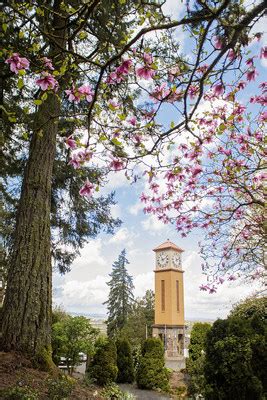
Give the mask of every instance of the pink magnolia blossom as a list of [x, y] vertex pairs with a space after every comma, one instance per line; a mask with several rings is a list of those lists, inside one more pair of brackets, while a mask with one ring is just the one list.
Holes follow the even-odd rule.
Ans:
[[65, 141], [66, 145], [68, 148], [75, 149], [77, 147], [76, 142], [72, 137], [72, 135], [68, 137]]
[[255, 68], [251, 68], [246, 74], [246, 77], [248, 81], [250, 81], [255, 80], [255, 79], [258, 74]]
[[110, 73], [107, 78], [106, 81], [107, 84], [117, 84], [122, 82], [123, 78], [123, 76], [121, 75], [119, 75], [114, 71]]
[[152, 55], [148, 53], [144, 53], [143, 55], [143, 59], [145, 63], [145, 65], [137, 68], [136, 71], [137, 76], [144, 79], [148, 80], [154, 77], [156, 73], [156, 72], [151, 66], [151, 65], [153, 62], [153, 57]]
[[165, 99], [170, 93], [170, 89], [167, 87], [167, 83], [165, 82], [160, 85], [161, 86], [156, 86], [153, 92], [152, 92], [150, 97], [155, 101], [161, 101]]
[[149, 65], [153, 63], [153, 58], [152, 54], [148, 53], [144, 53], [143, 55], [143, 59], [146, 65], [147, 64]]
[[152, 69], [148, 66], [141, 66], [143, 67], [139, 67], [136, 69], [136, 73], [138, 77], [147, 80], [151, 79], [155, 76], [156, 72], [156, 71]]
[[10, 57], [4, 62], [10, 65], [10, 70], [16, 74], [21, 70], [29, 69], [29, 67], [30, 63], [28, 59], [23, 57], [20, 57], [19, 53], [13, 53], [11, 57]]
[[261, 48], [260, 56], [261, 60], [262, 58], [266, 59], [267, 57], [267, 46], [265, 46]]
[[177, 77], [180, 73], [180, 68], [177, 66], [175, 66], [171, 68], [168, 73], [168, 80], [171, 82], [173, 82], [176, 76]]
[[196, 177], [197, 175], [203, 171], [203, 169], [201, 165], [197, 165], [195, 166], [191, 169], [192, 175], [192, 177]]
[[111, 108], [118, 109], [120, 106], [120, 104], [114, 100], [110, 100], [109, 99], [108, 104]]
[[149, 200], [149, 196], [146, 196], [143, 192], [140, 197], [141, 202], [142, 202], [146, 204]]
[[213, 42], [213, 46], [214, 44], [215, 49], [219, 50], [222, 49], [223, 45], [223, 41], [221, 37], [217, 36], [215, 36]]
[[197, 68], [197, 72], [201, 73], [205, 73], [209, 67], [209, 66], [208, 64], [204, 64], [202, 65]]
[[248, 59], [247, 59], [245, 63], [246, 65], [250, 67], [254, 67], [254, 58], [256, 57], [252, 57]]
[[234, 281], [238, 278], [234, 275], [229, 275], [228, 280], [229, 281]]
[[259, 86], [259, 88], [261, 88], [263, 93], [265, 93], [267, 90], [267, 82], [262, 82]]
[[119, 171], [123, 169], [124, 167], [124, 163], [123, 161], [118, 159], [114, 159], [114, 161], [113, 159], [109, 165], [110, 168], [116, 171]]
[[72, 89], [65, 90], [66, 95], [67, 93], [68, 99], [71, 102], [79, 103], [81, 99], [82, 93], [80, 93], [78, 89], [77, 89], [73, 84]]
[[267, 111], [265, 111], [261, 113], [259, 117], [259, 121], [262, 122], [267, 122]]
[[131, 125], [135, 126], [137, 123], [137, 118], [134, 116], [133, 116], [129, 118], [128, 121]]
[[215, 286], [214, 285], [211, 287], [209, 287], [209, 294], [217, 293], [216, 292], [217, 290]]
[[77, 169], [81, 167], [81, 161], [77, 154], [74, 154], [72, 158], [70, 160], [68, 164], [72, 166], [75, 169]]
[[80, 162], [85, 163], [83, 162], [90, 161], [93, 155], [93, 153], [88, 149], [87, 149], [80, 151], [77, 155], [78, 159], [79, 157]]
[[84, 85], [79, 88], [78, 87], [78, 92], [83, 95], [84, 95], [88, 103], [92, 102], [94, 94], [94, 92], [91, 87], [90, 85]]
[[217, 84], [213, 86], [213, 92], [216, 97], [217, 97], [221, 96], [224, 92], [225, 88], [224, 90], [224, 85], [220, 83], [221, 84]]
[[85, 183], [82, 187], [79, 192], [80, 195], [83, 196], [88, 197], [88, 198], [92, 196], [94, 189], [94, 185], [87, 179]]
[[237, 56], [234, 50], [232, 49], [230, 49], [227, 55], [227, 56], [230, 60], [231, 62], [235, 60], [237, 57]]
[[194, 85], [190, 85], [189, 90], [188, 88], [188, 93], [191, 100], [195, 99], [194, 98], [197, 94], [199, 90], [198, 86]]
[[116, 68], [116, 72], [117, 74], [126, 75], [128, 74], [132, 65], [132, 60], [128, 59], [126, 60], [124, 60], [120, 66]]
[[242, 90], [246, 87], [247, 83], [246, 82], [241, 80], [238, 84], [237, 87], [238, 90]]
[[44, 57], [43, 56], [42, 61], [45, 67], [51, 70], [54, 70], [54, 68], [52, 64], [52, 60], [46, 57]]
[[55, 90], [55, 92], [58, 88], [58, 83], [54, 77], [49, 73], [45, 71], [41, 72], [41, 77], [35, 81], [38, 86], [40, 86], [41, 90], [45, 91], [48, 90]]

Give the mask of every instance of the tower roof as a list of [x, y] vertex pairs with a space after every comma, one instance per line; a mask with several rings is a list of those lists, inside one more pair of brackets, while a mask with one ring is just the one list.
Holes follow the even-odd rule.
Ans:
[[180, 248], [172, 242], [167, 239], [167, 241], [165, 242], [153, 249], [153, 251], [158, 251], [166, 249], [173, 249], [180, 252], [184, 252], [184, 250]]

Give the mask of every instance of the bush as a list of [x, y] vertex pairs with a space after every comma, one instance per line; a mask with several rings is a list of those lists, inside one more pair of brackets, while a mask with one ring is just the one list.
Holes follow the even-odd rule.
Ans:
[[15, 386], [16, 387], [9, 388], [0, 392], [0, 398], [3, 400], [38, 400], [39, 397], [37, 392], [36, 391], [32, 389], [27, 387]]
[[126, 339], [118, 339], [116, 343], [117, 351], [117, 363], [118, 371], [117, 382], [123, 383], [127, 382], [128, 383], [132, 383], [134, 380], [134, 369], [132, 352], [130, 344], [128, 340]]
[[53, 379], [49, 379], [48, 382], [48, 396], [49, 400], [61, 400], [66, 399], [71, 395], [74, 385], [75, 380], [67, 376], [63, 375], [59, 377], [61, 378]]
[[106, 386], [102, 392], [101, 393], [101, 394], [105, 399], [110, 400], [134, 400], [135, 398], [135, 396], [130, 393], [126, 392], [124, 392], [120, 389], [118, 385], [114, 384], [109, 384], [111, 385]]
[[169, 374], [168, 370], [164, 366], [165, 362], [164, 357], [164, 349], [161, 340], [154, 338], [149, 338], [144, 342], [142, 350], [142, 355], [139, 366], [137, 372], [137, 384], [139, 388], [144, 389], [160, 389], [164, 391], [169, 391]]
[[89, 374], [90, 378], [94, 379], [97, 384], [101, 386], [104, 386], [116, 381], [118, 372], [117, 363], [117, 353], [115, 344], [110, 340], [107, 339], [105, 340], [102, 339], [96, 342], [96, 351], [92, 361], [87, 372]]
[[[209, 400], [215, 400], [219, 398], [222, 400], [243, 399], [247, 399], [260, 400], [265, 398], [267, 393], [266, 376], [264, 372], [267, 360], [266, 341], [264, 333], [265, 325], [265, 321], [260, 318], [251, 316], [250, 318], [236, 316], [232, 315], [225, 320], [217, 320], [207, 335], [204, 371], [206, 384], [205, 398]], [[216, 396], [219, 392], [220, 397]]]

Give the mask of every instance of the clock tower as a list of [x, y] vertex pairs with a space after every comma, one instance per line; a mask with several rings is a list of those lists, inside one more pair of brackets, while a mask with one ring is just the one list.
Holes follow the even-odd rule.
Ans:
[[184, 333], [185, 329], [184, 314], [184, 287], [183, 283], [182, 256], [183, 250], [168, 240], [153, 250], [156, 257], [155, 278], [155, 322], [153, 326], [153, 336], [161, 338], [164, 343], [165, 349], [165, 359], [179, 360], [183, 359], [184, 353]]

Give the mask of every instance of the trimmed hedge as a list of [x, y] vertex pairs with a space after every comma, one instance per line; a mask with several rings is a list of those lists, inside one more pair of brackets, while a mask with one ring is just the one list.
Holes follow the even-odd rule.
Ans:
[[164, 352], [164, 348], [162, 343], [160, 339], [152, 338], [148, 338], [144, 343], [142, 349], [142, 355], [139, 366], [137, 372], [137, 384], [139, 388], [144, 389], [160, 389], [164, 391], [169, 391], [169, 372], [165, 367]]

